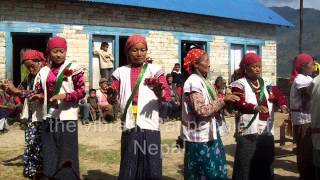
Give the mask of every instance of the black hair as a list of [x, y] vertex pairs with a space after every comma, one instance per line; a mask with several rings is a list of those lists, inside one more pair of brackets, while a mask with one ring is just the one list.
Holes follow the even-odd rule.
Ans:
[[175, 63], [174, 66], [178, 66], [177, 65], [181, 66], [180, 63]]
[[109, 46], [108, 42], [102, 42], [100, 48], [102, 48], [108, 46]]
[[90, 88], [89, 93], [94, 92], [96, 92], [96, 89], [91, 89]]
[[223, 81], [223, 77], [222, 76], [218, 76], [215, 81], [215, 85], [216, 85], [220, 82]]
[[166, 75], [166, 79], [170, 77], [173, 77], [171, 73], [169, 73]]

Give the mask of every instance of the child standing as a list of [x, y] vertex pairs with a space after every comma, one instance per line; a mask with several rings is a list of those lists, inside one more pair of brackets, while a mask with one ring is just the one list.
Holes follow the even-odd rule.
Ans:
[[87, 102], [90, 106], [91, 111], [94, 112], [94, 116], [93, 118], [92, 116], [93, 120], [98, 119], [99, 115], [99, 112], [98, 99], [96, 95], [96, 90], [94, 89], [90, 89], [89, 92], [89, 97], [87, 98]]

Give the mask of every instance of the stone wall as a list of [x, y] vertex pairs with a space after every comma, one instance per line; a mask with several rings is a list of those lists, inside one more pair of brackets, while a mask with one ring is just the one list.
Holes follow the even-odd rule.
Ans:
[[[15, 0], [0, 0], [0, 26], [2, 22], [9, 24], [12, 22], [45, 23], [63, 25], [63, 30], [57, 34], [67, 39], [68, 45], [68, 59], [78, 64], [84, 68], [86, 80], [89, 81], [89, 76], [88, 71], [90, 59], [90, 33], [84, 28], [92, 26], [104, 28], [109, 27], [135, 28], [148, 31], [147, 39], [149, 48], [149, 56], [154, 59], [154, 63], [160, 64], [167, 74], [171, 71], [174, 64], [179, 62], [179, 44], [181, 39], [178, 38], [177, 33], [183, 33], [199, 35], [204, 35], [212, 40], [207, 39], [211, 66], [210, 78], [213, 80], [216, 76], [221, 75], [227, 79], [229, 74], [229, 43], [226, 42], [225, 36], [261, 39], [265, 40], [265, 44], [262, 48], [263, 70], [263, 75], [275, 83], [276, 77], [276, 53], [275, 26], [212, 17], [155, 10], [102, 4], [85, 3], [54, 0], [27, 0], [23, 1]], [[6, 45], [4, 32], [0, 32], [0, 77], [5, 77], [6, 72], [5, 69], [5, 51]]]
[[5, 77], [6, 69], [6, 63], [5, 59], [6, 51], [5, 33], [4, 32], [0, 32], [0, 79], [4, 78]]
[[1, 21], [17, 21], [38, 22], [47, 23], [96, 25], [118, 27], [123, 27], [148, 29], [168, 31], [187, 32], [206, 34], [222, 35], [248, 37], [257, 37], [267, 39], [274, 35], [274, 26], [227, 19], [205, 16], [149, 9], [110, 5], [94, 3], [56, 0], [0, 0], [0, 17]]

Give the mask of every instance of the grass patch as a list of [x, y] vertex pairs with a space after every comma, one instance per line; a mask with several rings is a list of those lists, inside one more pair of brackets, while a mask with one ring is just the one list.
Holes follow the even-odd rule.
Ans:
[[88, 159], [93, 160], [97, 162], [102, 163], [106, 165], [114, 164], [118, 164], [120, 161], [120, 152], [117, 150], [98, 150], [91, 146], [81, 145], [79, 145], [80, 157], [82, 157], [84, 159]]
[[175, 146], [176, 142], [176, 139], [165, 139], [161, 140], [161, 145], [170, 146], [170, 147]]

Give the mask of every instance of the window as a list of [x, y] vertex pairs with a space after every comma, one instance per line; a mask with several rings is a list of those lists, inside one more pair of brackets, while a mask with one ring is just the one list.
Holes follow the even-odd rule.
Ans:
[[246, 53], [254, 53], [259, 54], [259, 46], [255, 46], [249, 45], [250, 46], [246, 46]]
[[246, 53], [253, 53], [260, 54], [259, 48], [261, 47], [254, 45], [232, 44], [231, 44], [230, 49], [230, 55], [229, 60], [230, 58], [229, 71], [229, 80], [231, 80], [231, 77], [235, 70], [239, 69], [240, 62], [244, 55], [244, 51]]
[[234, 72], [235, 70], [239, 68], [239, 65], [243, 56], [244, 49], [244, 45], [237, 45], [233, 44], [232, 46], [231, 44], [230, 51], [230, 63], [229, 67], [230, 65], [229, 72], [229, 78], [231, 78], [231, 76]]
[[[101, 77], [100, 72], [100, 61], [99, 56], [95, 55], [93, 55], [91, 60], [91, 64], [90, 77], [90, 88], [93, 88], [98, 89], [99, 87], [99, 81]], [[113, 36], [109, 36], [93, 35], [92, 40], [92, 48], [91, 53], [93, 54], [94, 51], [100, 49], [102, 41], [103, 42], [107, 42], [108, 44], [108, 51], [113, 54], [114, 54], [114, 38]]]

